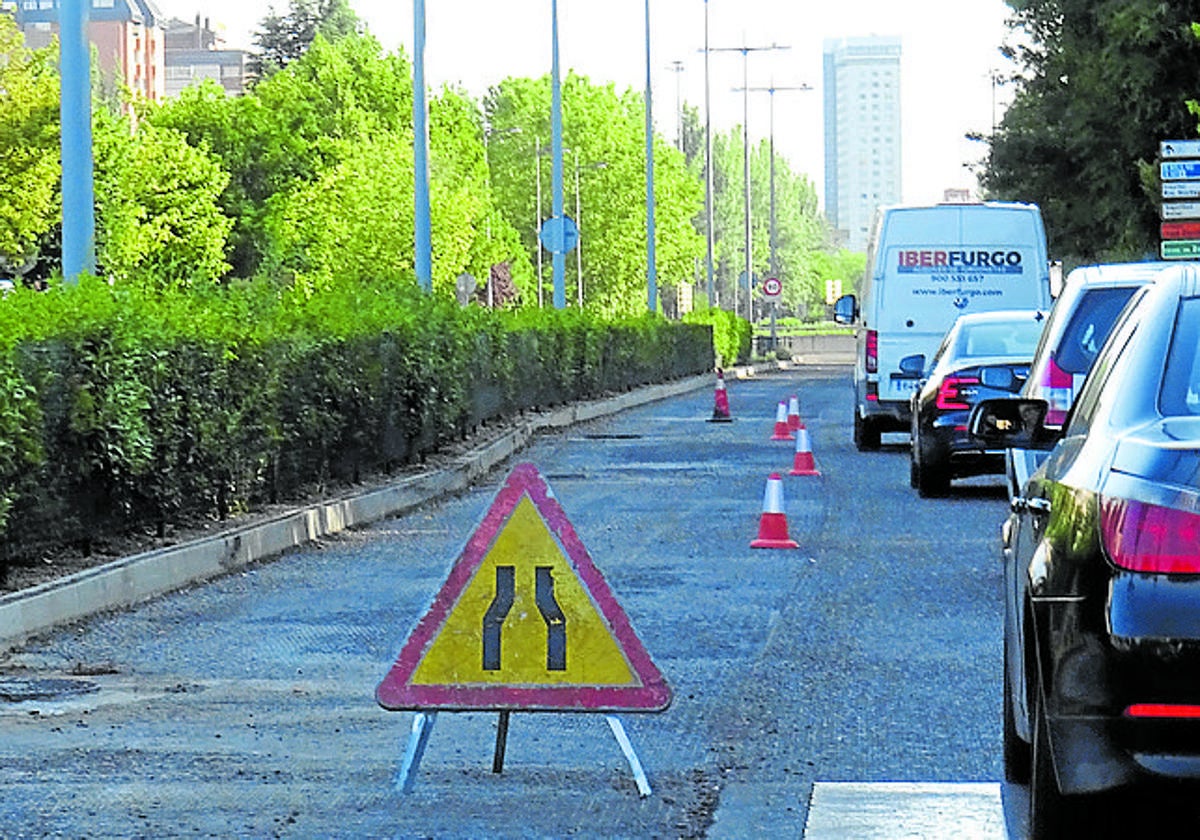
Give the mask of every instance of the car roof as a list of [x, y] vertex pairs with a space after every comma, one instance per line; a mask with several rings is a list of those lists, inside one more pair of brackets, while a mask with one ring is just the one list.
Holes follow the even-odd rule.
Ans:
[[959, 316], [956, 323], [967, 324], [994, 322], [1008, 322], [1032, 319], [1036, 320], [1040, 317], [1044, 319], [1047, 313], [1043, 310], [1033, 309], [1011, 309], [1009, 310], [993, 310], [963, 314]]
[[1178, 264], [1166, 261], [1146, 261], [1138, 262], [1085, 265], [1073, 269], [1068, 275], [1064, 285], [1064, 292], [1071, 287], [1084, 286], [1113, 286], [1142, 285], [1151, 281], [1163, 270]]

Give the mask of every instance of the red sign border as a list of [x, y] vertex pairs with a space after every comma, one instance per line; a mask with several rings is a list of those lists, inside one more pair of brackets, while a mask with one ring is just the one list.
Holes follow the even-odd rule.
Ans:
[[[519, 463], [513, 468], [478, 527], [469, 539], [429, 609], [411, 633], [390, 671], [376, 689], [376, 701], [387, 710], [498, 711], [663, 711], [670, 705], [672, 694], [669, 686], [651, 658], [537, 467], [531, 463]], [[612, 632], [640, 684], [635, 686], [599, 686], [577, 685], [527, 687], [494, 685], [413, 685], [409, 682], [459, 599], [522, 498], [528, 495]]]

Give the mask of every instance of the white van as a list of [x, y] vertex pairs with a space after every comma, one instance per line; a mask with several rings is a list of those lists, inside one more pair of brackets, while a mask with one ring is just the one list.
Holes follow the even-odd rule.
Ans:
[[854, 438], [858, 450], [879, 449], [881, 432], [910, 430], [910, 395], [919, 383], [919, 374], [900, 371], [900, 359], [917, 353], [931, 359], [943, 336], [960, 314], [999, 309], [1050, 309], [1051, 297], [1047, 244], [1040, 209], [1032, 204], [988, 202], [984, 203], [884, 207], [876, 213], [868, 246], [866, 272], [860, 289], [861, 299], [847, 294], [835, 303], [835, 321], [856, 326]]

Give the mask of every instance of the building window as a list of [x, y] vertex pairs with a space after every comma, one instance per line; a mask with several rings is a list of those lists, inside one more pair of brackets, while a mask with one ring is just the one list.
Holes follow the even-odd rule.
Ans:
[[92, 8], [102, 8], [109, 9], [114, 8], [114, 0], [92, 0]]
[[54, 0], [39, 0], [37, 7], [38, 9], [43, 10], [54, 9]]

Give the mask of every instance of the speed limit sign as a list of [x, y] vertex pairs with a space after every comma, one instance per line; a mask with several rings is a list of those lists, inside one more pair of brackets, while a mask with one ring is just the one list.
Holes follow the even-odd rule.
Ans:
[[762, 294], [764, 298], [770, 301], [776, 301], [780, 298], [782, 291], [782, 283], [777, 277], [769, 277], [763, 282], [762, 289]]

